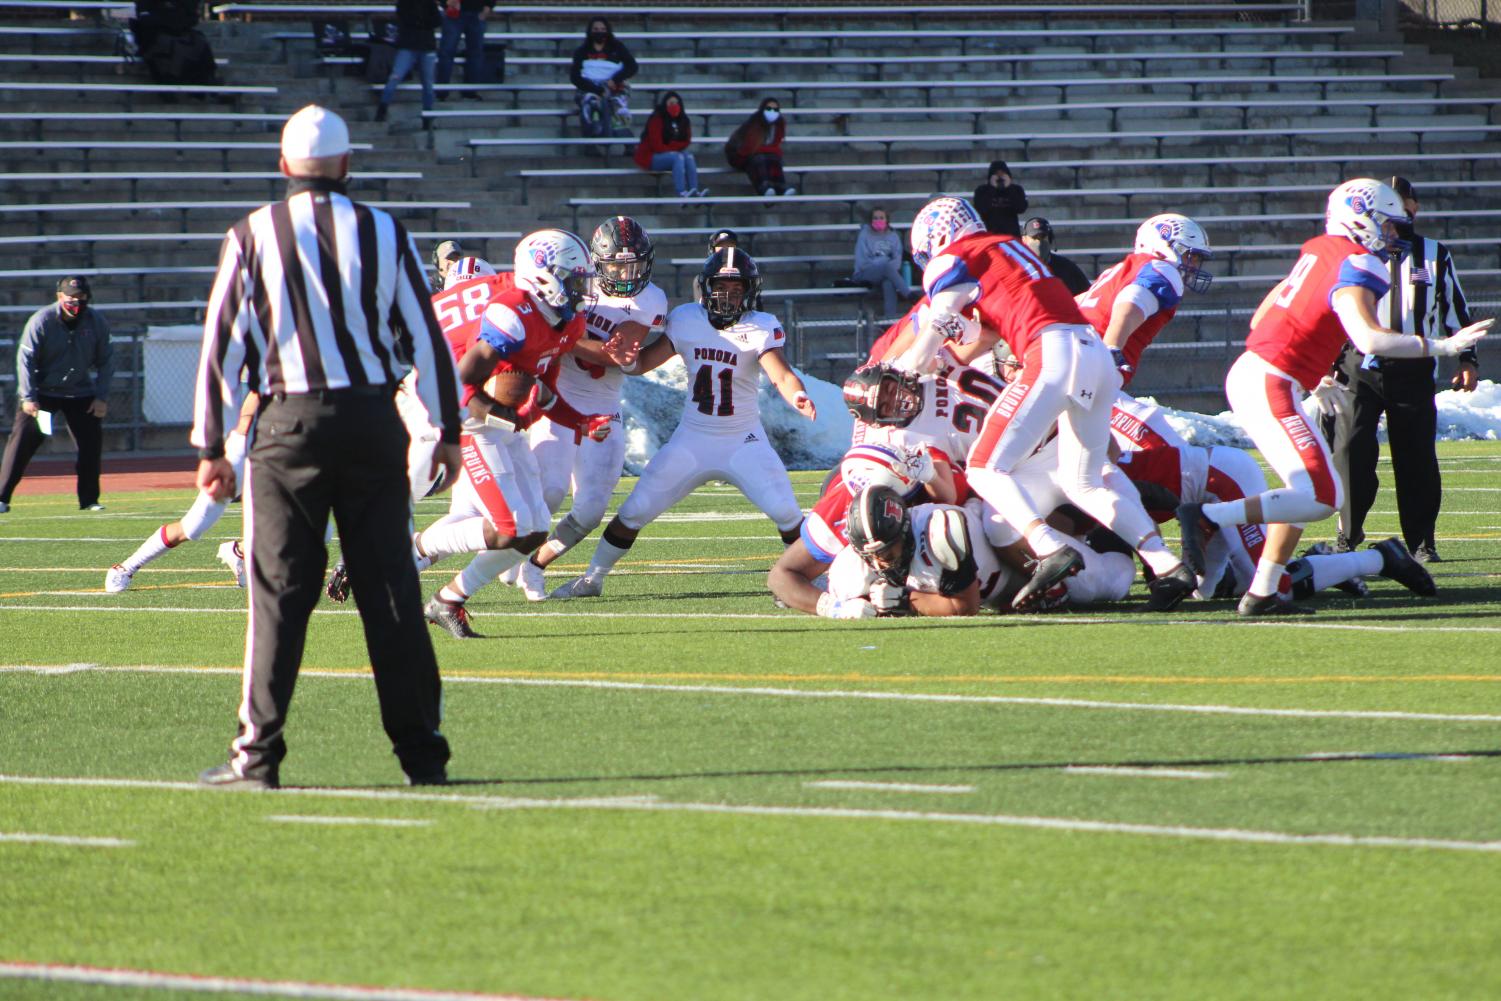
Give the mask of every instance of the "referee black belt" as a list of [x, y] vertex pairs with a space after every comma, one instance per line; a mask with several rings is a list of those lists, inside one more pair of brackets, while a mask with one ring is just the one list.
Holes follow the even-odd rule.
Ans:
[[331, 403], [346, 399], [392, 397], [395, 391], [390, 384], [371, 385], [326, 389], [311, 390], [305, 393], [290, 393], [279, 391], [269, 394], [274, 402], [282, 403], [290, 399], [315, 399], [325, 403]]

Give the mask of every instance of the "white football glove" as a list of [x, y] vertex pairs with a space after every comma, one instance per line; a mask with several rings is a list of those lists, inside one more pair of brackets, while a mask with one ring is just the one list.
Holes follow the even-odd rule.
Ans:
[[877, 610], [869, 601], [859, 598], [841, 600], [828, 593], [823, 593], [818, 600], [815, 613], [820, 617], [843, 620], [873, 618], [877, 616]]
[[902, 446], [901, 450], [904, 458], [914, 478], [921, 483], [930, 483], [936, 475], [936, 469], [931, 455], [925, 446], [919, 445], [914, 447]]
[[934, 311], [928, 319], [931, 329], [939, 335], [943, 341], [965, 345], [975, 342], [979, 337], [981, 328], [979, 322], [970, 312]]
[[876, 611], [889, 613], [899, 610], [904, 606], [909, 592], [905, 586], [892, 584], [884, 579], [879, 579], [870, 587], [869, 602]]
[[1442, 339], [1428, 339], [1429, 354], [1436, 357], [1447, 357], [1459, 355], [1474, 346], [1490, 329], [1494, 323], [1494, 319], [1486, 319], [1462, 328], [1449, 337]]
[[1307, 408], [1317, 416], [1333, 416], [1343, 408], [1344, 398], [1347, 390], [1334, 381], [1332, 377], [1326, 375], [1310, 392], [1304, 402]]

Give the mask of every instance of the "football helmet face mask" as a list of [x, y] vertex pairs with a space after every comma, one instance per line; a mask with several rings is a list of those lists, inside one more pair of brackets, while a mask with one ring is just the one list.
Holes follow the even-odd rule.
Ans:
[[495, 268], [483, 259], [471, 256], [466, 256], [453, 263], [446, 275], [443, 286], [445, 290], [480, 277], [493, 276], [497, 273]]
[[1212, 281], [1213, 275], [1202, 269], [1202, 265], [1214, 256], [1207, 235], [1199, 224], [1187, 217], [1177, 213], [1166, 213], [1151, 217], [1142, 223], [1137, 230], [1134, 247], [1136, 253], [1147, 254], [1174, 265], [1179, 271], [1188, 290], [1201, 294], [1207, 291]]
[[753, 308], [761, 289], [761, 279], [757, 264], [748, 254], [736, 248], [729, 248], [715, 252], [707, 259], [699, 276], [699, 301], [705, 307], [709, 321], [716, 329], [725, 329], [739, 321], [745, 312]]
[[571, 320], [577, 311], [593, 300], [595, 269], [588, 250], [578, 236], [565, 231], [551, 229], [537, 231], [523, 238], [517, 246], [514, 256], [515, 284], [533, 295], [541, 306], [547, 319], [555, 325]]
[[910, 425], [923, 408], [923, 389], [917, 374], [900, 370], [884, 364], [862, 366], [843, 383], [844, 402], [852, 416], [866, 424], [902, 427]]
[[651, 279], [654, 256], [654, 248], [646, 230], [630, 217], [617, 216], [601, 224], [593, 233], [590, 243], [590, 250], [598, 277], [597, 282], [601, 292], [611, 296], [631, 298], [645, 290]]
[[845, 527], [849, 543], [867, 566], [894, 584], [904, 582], [913, 551], [911, 521], [907, 506], [894, 489], [884, 485], [873, 485], [861, 490], [854, 498], [847, 509]]
[[1342, 183], [1330, 193], [1326, 207], [1326, 231], [1328, 235], [1348, 237], [1368, 250], [1385, 258], [1404, 254], [1411, 244], [1401, 236], [1411, 227], [1411, 220], [1401, 199], [1390, 186], [1371, 178], [1358, 178]]
[[960, 238], [985, 231], [984, 224], [972, 203], [965, 199], [950, 197], [940, 197], [928, 202], [918, 213], [912, 224], [910, 235], [910, 245], [913, 262], [920, 269], [925, 269], [932, 258], [938, 256], [948, 246]]

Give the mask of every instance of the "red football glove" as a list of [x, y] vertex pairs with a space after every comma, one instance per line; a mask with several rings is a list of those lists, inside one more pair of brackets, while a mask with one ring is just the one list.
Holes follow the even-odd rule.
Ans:
[[575, 429], [575, 444], [579, 443], [586, 437], [597, 442], [601, 442], [607, 439], [611, 432], [612, 415], [606, 414], [593, 414], [585, 416]]

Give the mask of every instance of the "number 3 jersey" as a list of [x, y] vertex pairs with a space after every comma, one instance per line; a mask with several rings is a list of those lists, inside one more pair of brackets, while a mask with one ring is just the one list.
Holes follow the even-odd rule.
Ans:
[[679, 427], [710, 434], [742, 437], [759, 427], [758, 389], [761, 372], [760, 355], [785, 345], [785, 336], [776, 317], [761, 311], [748, 310], [736, 323], [720, 331], [709, 322], [706, 309], [699, 303], [684, 303], [667, 315], [665, 334], [687, 367], [688, 394]]

